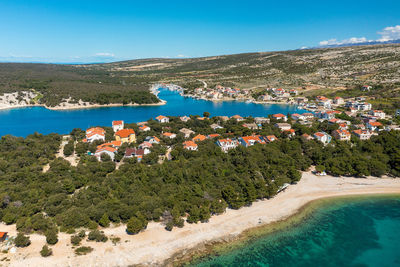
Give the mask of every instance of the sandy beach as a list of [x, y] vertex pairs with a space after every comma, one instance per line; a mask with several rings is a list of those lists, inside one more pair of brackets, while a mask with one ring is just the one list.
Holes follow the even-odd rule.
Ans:
[[[212, 217], [208, 223], [187, 224], [182, 228], [175, 228], [170, 232], [166, 231], [160, 223], [149, 223], [148, 228], [137, 235], [126, 235], [124, 225], [104, 229], [105, 235], [120, 237], [122, 242], [114, 246], [110, 241], [105, 243], [85, 242], [81, 243], [95, 248], [92, 253], [82, 256], [75, 256], [70, 243], [70, 234], [59, 233], [59, 242], [52, 247], [54, 256], [43, 258], [38, 254], [45, 242], [45, 237], [34, 234], [30, 236], [32, 243], [28, 248], [18, 248], [16, 253], [3, 254], [11, 261], [2, 263], [12, 266], [125, 266], [137, 264], [148, 266], [158, 266], [163, 265], [174, 255], [182, 255], [205, 243], [236, 239], [244, 231], [256, 227], [285, 219], [294, 214], [303, 206], [313, 200], [330, 197], [351, 195], [370, 194], [400, 194], [400, 179], [384, 178], [339, 178], [330, 176], [320, 177], [314, 175], [307, 171], [297, 185], [292, 185], [272, 199], [268, 200], [258, 201], [251, 206], [235, 210], [228, 209], [224, 214]], [[11, 236], [16, 235], [15, 225], [5, 225], [0, 225], [1, 231], [8, 231]]]

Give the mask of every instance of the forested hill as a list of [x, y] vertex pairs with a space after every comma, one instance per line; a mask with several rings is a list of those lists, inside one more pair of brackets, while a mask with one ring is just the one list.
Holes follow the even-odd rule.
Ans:
[[49, 106], [54, 106], [58, 104], [64, 99], [71, 97], [71, 101], [82, 101], [101, 104], [114, 103], [151, 103], [158, 102], [157, 98], [148, 91], [151, 84], [157, 82], [171, 82], [187, 88], [203, 87], [205, 82], [210, 89], [216, 85], [254, 89], [269, 87], [302, 88], [307, 92], [315, 90], [324, 95], [324, 90], [329, 92], [351, 88], [364, 84], [375, 85], [384, 85], [388, 88], [400, 88], [400, 44], [375, 45], [288, 51], [251, 53], [198, 58], [180, 59], [165, 59], [159, 58], [134, 60], [102, 64], [70, 65], [15, 63], [0, 63], [0, 93], [20, 91], [34, 89], [43, 95], [38, 101]]

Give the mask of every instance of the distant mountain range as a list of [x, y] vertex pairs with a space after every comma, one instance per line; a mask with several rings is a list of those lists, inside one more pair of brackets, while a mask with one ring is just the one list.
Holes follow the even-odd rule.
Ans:
[[357, 46], [371, 45], [388, 44], [395, 44], [400, 43], [400, 39], [396, 39], [398, 40], [392, 40], [381, 42], [383, 41], [371, 41], [356, 43], [335, 44], [329, 45], [320, 46], [309, 48], [307, 49], [311, 49], [330, 48], [342, 47]]

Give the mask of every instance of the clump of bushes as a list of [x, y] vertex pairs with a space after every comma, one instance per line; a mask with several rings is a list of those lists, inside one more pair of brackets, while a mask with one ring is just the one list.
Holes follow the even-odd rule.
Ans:
[[88, 236], [88, 240], [91, 241], [102, 242], [106, 242], [108, 239], [104, 233], [103, 231], [96, 230], [92, 230], [94, 231], [89, 232]]
[[50, 248], [46, 245], [45, 244], [42, 248], [42, 251], [41, 249], [40, 253], [42, 257], [47, 257], [52, 255], [52, 249]]
[[18, 233], [17, 237], [15, 238], [14, 242], [17, 247], [26, 247], [30, 245], [31, 243], [30, 239], [27, 235], [26, 237], [23, 233]]
[[86, 246], [81, 246], [83, 247], [79, 247], [75, 249], [75, 254], [78, 255], [85, 255], [93, 251], [93, 248]]
[[71, 238], [71, 244], [75, 246], [78, 246], [82, 240], [86, 235], [84, 230], [80, 231], [77, 235], [72, 235]]

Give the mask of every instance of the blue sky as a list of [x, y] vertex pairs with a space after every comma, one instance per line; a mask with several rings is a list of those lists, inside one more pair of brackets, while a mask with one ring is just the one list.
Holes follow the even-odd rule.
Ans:
[[0, 61], [81, 62], [101, 62], [128, 59], [156, 57], [196, 57], [247, 52], [297, 49], [303, 47], [313, 47], [323, 44], [358, 42], [365, 40], [395, 39], [400, 37], [400, 15], [400, 0], [362, 1], [354, 0], [318, 1], [233, 1], [218, 0], [189, 1], [156, 1], [129, 1], [115, 0], [111, 1], [71, 0], [0, 0]]

